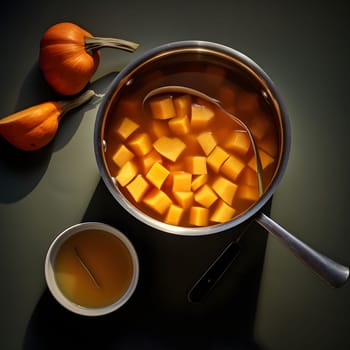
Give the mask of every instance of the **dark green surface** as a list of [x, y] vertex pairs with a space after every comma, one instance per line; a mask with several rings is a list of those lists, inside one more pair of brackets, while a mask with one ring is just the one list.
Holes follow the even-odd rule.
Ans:
[[[77, 318], [58, 307], [46, 290], [44, 278], [44, 260], [47, 248], [56, 235], [68, 226], [90, 218], [119, 223], [118, 211], [101, 183], [94, 157], [92, 135], [97, 104], [90, 104], [65, 117], [54, 143], [36, 154], [24, 154], [13, 150], [4, 142], [0, 141], [0, 200], [1, 312], [0, 349], [49, 349], [56, 336], [68, 341], [67, 326], [72, 319], [78, 326], [76, 342], [91, 342], [96, 348], [99, 335], [104, 336], [110, 347], [127, 348], [178, 348], [186, 342], [194, 348], [201, 345], [211, 349], [233, 348], [233, 344], [242, 341], [237, 335], [254, 333], [256, 347], [269, 350], [292, 349], [349, 349], [350, 294], [349, 283], [337, 291], [326, 285], [276, 241], [269, 238], [264, 263], [261, 285], [237, 284], [237, 275], [247, 281], [258, 281], [263, 247], [254, 245], [256, 232], [247, 236], [245, 252], [253, 244], [252, 251], [241, 255], [241, 264], [234, 265], [207, 302], [205, 311], [196, 310], [184, 303], [178, 308], [173, 307], [184, 295], [180, 294], [206, 263], [212, 260], [228, 240], [229, 236], [211, 237], [215, 245], [200, 237], [198, 247], [199, 259], [193, 259], [188, 254], [197, 249], [197, 242], [178, 237], [141, 230], [131, 224], [130, 235], [147, 266], [141, 266], [141, 284], [132, 303], [122, 311], [104, 319], [90, 320]], [[46, 86], [40, 75], [37, 64], [39, 40], [45, 29], [54, 23], [67, 20], [75, 22], [97, 36], [121, 37], [139, 42], [141, 47], [133, 54], [107, 49], [102, 52], [101, 64], [91, 87], [101, 94], [116, 72], [128, 62], [150, 48], [170, 41], [192, 39], [215, 41], [238, 49], [253, 59], [268, 73], [279, 89], [289, 112], [292, 129], [292, 149], [286, 174], [275, 195], [272, 207], [272, 217], [303, 240], [341, 263], [350, 264], [350, 240], [348, 222], [350, 125], [349, 102], [350, 22], [347, 2], [289, 1], [222, 1], [210, 3], [199, 1], [178, 1], [161, 5], [152, 1], [106, 1], [97, 4], [65, 0], [58, 2], [11, 2], [2, 9], [0, 16], [2, 39], [0, 117], [55, 96]], [[174, 333], [157, 337], [158, 325], [164, 332], [174, 326]], [[188, 269], [176, 269], [175, 259], [188, 263]], [[240, 323], [242, 307], [252, 301]], [[123, 216], [120, 225], [128, 230], [129, 221]], [[213, 333], [208, 332], [211, 326], [201, 312], [211, 318]], [[196, 339], [185, 338], [185, 333], [192, 333], [191, 325]], [[192, 316], [187, 321], [182, 323], [180, 317], [185, 314]], [[181, 281], [181, 289], [175, 289], [174, 281]], [[164, 311], [168, 318], [156, 318]], [[118, 330], [123, 329], [123, 337], [118, 337]], [[258, 300], [256, 316], [254, 300]]]

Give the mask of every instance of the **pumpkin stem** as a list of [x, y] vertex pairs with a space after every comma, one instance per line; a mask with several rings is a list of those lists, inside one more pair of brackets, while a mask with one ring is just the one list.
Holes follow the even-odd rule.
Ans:
[[92, 90], [88, 90], [86, 91], [80, 95], [74, 98], [60, 101], [58, 101], [58, 103], [62, 111], [60, 117], [60, 118], [66, 113], [71, 110], [80, 106], [92, 98], [95, 94], [96, 93]]
[[99, 49], [105, 47], [115, 48], [131, 52], [135, 51], [138, 48], [139, 44], [121, 39], [114, 38], [92, 37], [85, 37], [85, 50], [90, 54]]

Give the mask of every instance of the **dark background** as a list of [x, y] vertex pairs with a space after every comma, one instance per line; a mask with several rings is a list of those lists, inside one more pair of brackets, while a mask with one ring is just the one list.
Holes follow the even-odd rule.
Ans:
[[[254, 223], [242, 238], [240, 255], [207, 299], [198, 304], [189, 304], [186, 298], [187, 292], [206, 267], [238, 233], [227, 232], [209, 237], [181, 237], [154, 231], [137, 223], [115, 203], [100, 180], [93, 152], [93, 128], [99, 101], [96, 97], [93, 102], [66, 116], [53, 143], [44, 149], [28, 155], [15, 150], [0, 140], [0, 235], [1, 311], [0, 349], [56, 349], [71, 344], [78, 348], [128, 349], [179, 349], [183, 348], [226, 349], [320, 349], [350, 349], [349, 321], [350, 317], [350, 303], [349, 284], [339, 289], [330, 288], [275, 240], [267, 235]], [[55, 22], [72, 21], [98, 36], [118, 37], [139, 42], [141, 47], [132, 54], [106, 48], [102, 52], [100, 65], [90, 85], [98, 93], [103, 93], [117, 72], [127, 63], [152, 47], [172, 41], [191, 39], [214, 41], [241, 51], [259, 64], [274, 81], [284, 100], [290, 116], [292, 131], [292, 147], [287, 171], [273, 198], [271, 216], [301, 239], [343, 264], [350, 265], [348, 217], [350, 139], [349, 96], [350, 28], [347, 1], [320, 2], [316, 1], [178, 1], [163, 3], [152, 1], [102, 1], [91, 3], [80, 1], [13, 1], [3, 6], [0, 15], [0, 27], [2, 35], [0, 117], [57, 96], [47, 86], [38, 69], [39, 41], [45, 30]], [[118, 311], [108, 316], [93, 319], [76, 316], [61, 308], [47, 291], [44, 278], [44, 258], [49, 245], [56, 235], [68, 226], [85, 220], [99, 220], [115, 225], [128, 235], [139, 253], [141, 264], [140, 283], [131, 301]]]

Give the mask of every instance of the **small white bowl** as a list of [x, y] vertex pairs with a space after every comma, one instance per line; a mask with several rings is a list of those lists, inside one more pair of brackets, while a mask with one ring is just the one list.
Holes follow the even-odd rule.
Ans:
[[[65, 308], [77, 314], [88, 316], [98, 316], [110, 313], [118, 309], [128, 301], [136, 289], [139, 277], [139, 264], [138, 257], [133, 245], [125, 235], [115, 228], [106, 224], [95, 222], [85, 222], [69, 227], [59, 234], [49, 247], [45, 261], [45, 276], [47, 285], [54, 298]], [[127, 248], [131, 256], [133, 265], [133, 274], [129, 286], [124, 294], [117, 300], [111, 304], [101, 307], [87, 307], [76, 304], [66, 297], [57, 284], [55, 276], [54, 268], [56, 256], [61, 246], [68, 238], [77, 233], [85, 230], [98, 230], [109, 233], [121, 240]]]

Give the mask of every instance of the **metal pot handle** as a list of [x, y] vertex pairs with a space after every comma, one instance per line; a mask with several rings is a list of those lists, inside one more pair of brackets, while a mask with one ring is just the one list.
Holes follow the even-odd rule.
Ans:
[[324, 280], [334, 287], [341, 287], [347, 280], [349, 276], [349, 268], [338, 263], [319, 253], [309, 246], [295, 237], [265, 214], [261, 212], [255, 217], [256, 222], [276, 237], [299, 258], [310, 267]]

